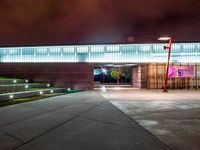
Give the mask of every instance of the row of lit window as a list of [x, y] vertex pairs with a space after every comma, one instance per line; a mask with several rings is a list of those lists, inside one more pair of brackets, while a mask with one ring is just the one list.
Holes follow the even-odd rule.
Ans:
[[[39, 47], [29, 47], [5, 48], [0, 48], [0, 53], [5, 54], [7, 54], [9, 50], [9, 54], [14, 54], [27, 53], [25, 54], [31, 53], [35, 53], [33, 52], [40, 53], [47, 53], [48, 51], [51, 53], [62, 53], [60, 52], [67, 53], [75, 53], [75, 52], [79, 53], [83, 53], [94, 52], [94, 53], [99, 52], [106, 52], [133, 51], [145, 51], [143, 52], [152, 51], [162, 51], [165, 44], [126, 44], [122, 45], [101, 45], [81, 46], [59, 46]], [[187, 43], [179, 44], [175, 43], [172, 48], [173, 48], [174, 51], [180, 50], [180, 51], [184, 50], [188, 51], [193, 50], [199, 50], [200, 52], [200, 44], [198, 43], [191, 43], [193, 44]]]

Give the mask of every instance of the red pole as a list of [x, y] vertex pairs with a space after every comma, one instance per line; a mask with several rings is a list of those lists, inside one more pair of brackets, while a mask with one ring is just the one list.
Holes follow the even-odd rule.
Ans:
[[120, 67], [118, 67], [118, 72], [117, 83], [119, 86], [120, 74]]
[[170, 38], [169, 41], [169, 46], [167, 46], [163, 47], [168, 49], [168, 57], [167, 68], [165, 80], [164, 85], [164, 91], [162, 92], [168, 92], [167, 89], [167, 87], [168, 76], [169, 68], [170, 58], [171, 52], [172, 42], [172, 38]]

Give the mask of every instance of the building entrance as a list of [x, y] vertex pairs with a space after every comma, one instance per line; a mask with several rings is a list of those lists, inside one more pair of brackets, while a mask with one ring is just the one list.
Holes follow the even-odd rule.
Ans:
[[94, 66], [94, 84], [96, 85], [100, 84], [101, 85], [117, 85], [119, 86], [124, 85], [131, 86], [132, 84], [132, 77], [133, 71], [132, 73], [133, 67], [136, 64], [102, 64], [100, 65], [98, 64]]

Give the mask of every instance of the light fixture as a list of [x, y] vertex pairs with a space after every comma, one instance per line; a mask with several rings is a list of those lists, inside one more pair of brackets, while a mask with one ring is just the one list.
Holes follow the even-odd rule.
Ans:
[[163, 41], [168, 41], [169, 43], [169, 45], [165, 46], [164, 45], [164, 49], [168, 49], [168, 54], [167, 63], [167, 67], [164, 83], [164, 88], [163, 92], [169, 92], [167, 91], [168, 77], [169, 70], [170, 60], [172, 45], [172, 37], [161, 37], [159, 38], [158, 39], [158, 40]]
[[102, 72], [105, 74], [107, 74], [108, 71], [104, 68], [102, 68]]
[[157, 39], [161, 41], [166, 41], [171, 39], [171, 37], [161, 37]]
[[12, 99], [15, 97], [12, 95], [10, 95], [9, 98]]
[[102, 86], [101, 89], [102, 92], [107, 92], [107, 90], [105, 86]]

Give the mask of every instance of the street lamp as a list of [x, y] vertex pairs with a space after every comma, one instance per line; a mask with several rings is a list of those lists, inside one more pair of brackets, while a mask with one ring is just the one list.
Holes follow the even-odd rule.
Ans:
[[171, 52], [172, 44], [172, 38], [170, 37], [161, 37], [159, 38], [158, 39], [158, 40], [163, 41], [169, 41], [169, 45], [168, 46], [164, 46], [164, 49], [168, 49], [168, 57], [167, 68], [166, 75], [164, 83], [164, 88], [163, 92], [168, 92], [167, 89], [168, 74], [169, 70], [169, 65]]
[[119, 85], [120, 79], [120, 67], [119, 65], [118, 70], [117, 81], [117, 85]]

